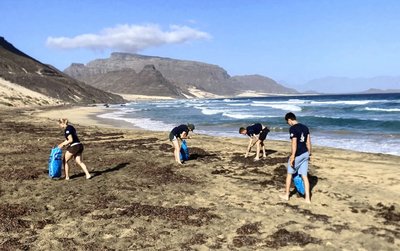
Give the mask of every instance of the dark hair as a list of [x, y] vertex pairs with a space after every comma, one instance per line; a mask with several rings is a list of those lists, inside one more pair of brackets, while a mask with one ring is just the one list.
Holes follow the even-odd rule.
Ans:
[[289, 119], [294, 120], [296, 120], [296, 117], [294, 113], [290, 112], [285, 115], [285, 120], [288, 121]]
[[187, 125], [190, 130], [193, 131], [195, 128], [194, 124], [190, 124], [190, 123]]
[[240, 127], [239, 129], [239, 133], [242, 134], [242, 132], [246, 130], [244, 127]]

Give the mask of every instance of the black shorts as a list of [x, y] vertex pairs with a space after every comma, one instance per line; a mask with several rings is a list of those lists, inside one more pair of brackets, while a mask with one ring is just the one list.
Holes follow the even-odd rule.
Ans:
[[75, 156], [82, 153], [84, 149], [83, 144], [78, 144], [71, 146], [67, 148], [67, 151], [71, 153], [74, 157]]
[[267, 135], [270, 131], [266, 126], [261, 132], [259, 136], [259, 140], [262, 141], [264, 141], [266, 139]]

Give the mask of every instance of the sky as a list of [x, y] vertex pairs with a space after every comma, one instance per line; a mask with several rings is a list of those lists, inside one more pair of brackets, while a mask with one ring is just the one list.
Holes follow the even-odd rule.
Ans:
[[[17, 48], [38, 60], [63, 70], [73, 63], [86, 63], [99, 58], [108, 58], [112, 52], [128, 52], [146, 55], [198, 61], [217, 65], [225, 69], [230, 76], [258, 74], [270, 77], [288, 87], [304, 88], [304, 84], [312, 80], [329, 77], [362, 78], [371, 78], [379, 76], [400, 77], [400, 1], [396, 0], [215, 0], [211, 1], [185, 0], [44, 0], [0, 0], [0, 35]], [[400, 89], [399, 81], [383, 87]]]

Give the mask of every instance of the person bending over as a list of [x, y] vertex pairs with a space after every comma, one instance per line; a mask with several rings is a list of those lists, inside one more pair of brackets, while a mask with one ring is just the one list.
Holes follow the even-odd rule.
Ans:
[[192, 124], [188, 124], [186, 125], [182, 124], [172, 129], [169, 135], [169, 139], [172, 143], [174, 148], [174, 154], [175, 160], [178, 164], [182, 164], [181, 160], [180, 159], [180, 152], [182, 138], [183, 139], [189, 138], [188, 137], [189, 132], [194, 130], [195, 126]]
[[264, 141], [266, 138], [270, 130], [266, 127], [259, 123], [257, 123], [252, 125], [245, 128], [243, 127], [240, 128], [239, 131], [240, 134], [249, 136], [249, 142], [246, 153], [245, 154], [245, 158], [247, 158], [249, 153], [250, 153], [251, 149], [254, 145], [256, 145], [257, 149], [255, 160], [259, 160], [260, 146], [261, 146], [263, 152], [263, 156], [265, 159], [266, 155], [265, 146]]

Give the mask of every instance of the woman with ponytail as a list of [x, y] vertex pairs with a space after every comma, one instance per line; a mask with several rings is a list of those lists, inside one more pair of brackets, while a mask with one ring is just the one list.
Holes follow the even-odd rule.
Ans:
[[86, 175], [86, 179], [92, 178], [88, 171], [86, 166], [83, 162], [83, 156], [82, 156], [84, 148], [82, 143], [80, 142], [75, 129], [73, 126], [68, 124], [68, 120], [66, 118], [62, 118], [58, 121], [60, 128], [64, 128], [64, 133], [66, 140], [59, 144], [57, 147], [62, 148], [66, 147], [66, 152], [63, 160], [65, 172], [65, 179], [69, 181], [69, 168], [68, 161], [74, 158], [76, 163], [82, 168]]

